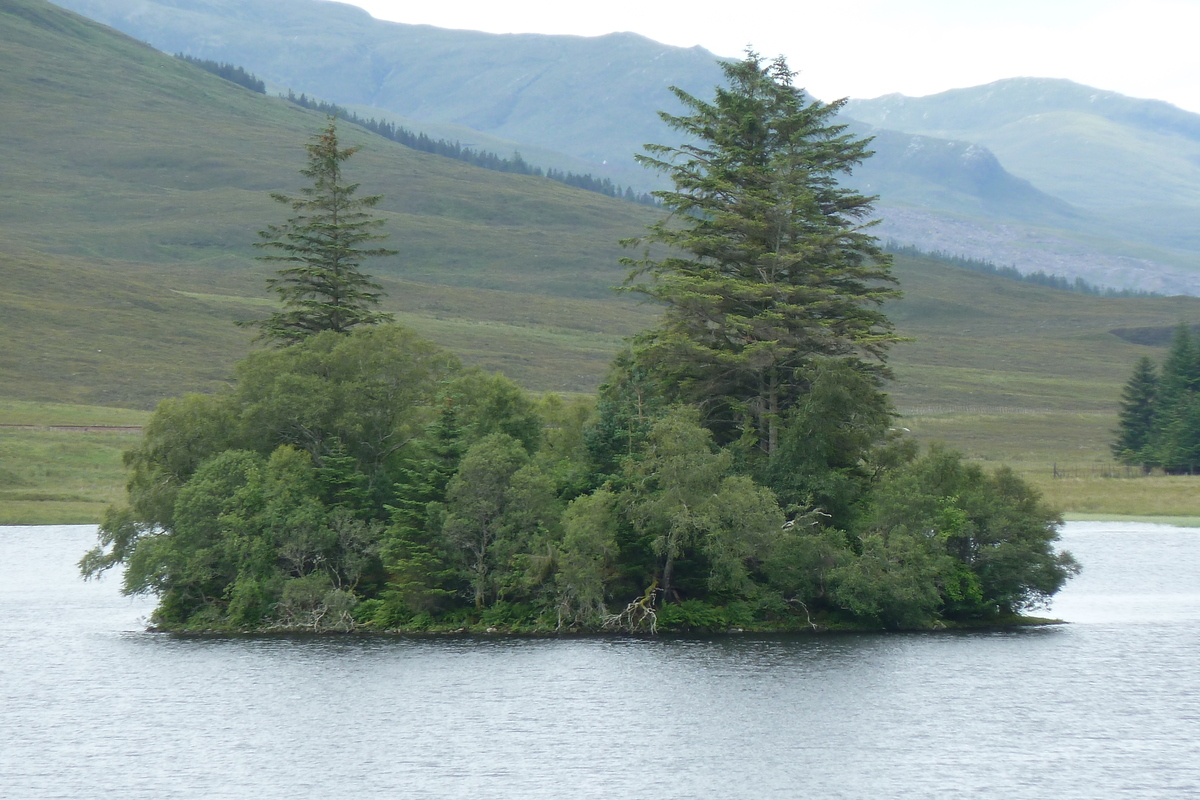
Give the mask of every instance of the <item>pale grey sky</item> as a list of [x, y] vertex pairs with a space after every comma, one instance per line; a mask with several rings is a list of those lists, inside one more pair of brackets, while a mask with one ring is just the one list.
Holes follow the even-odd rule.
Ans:
[[1200, 0], [857, 0], [852, 4], [829, 0], [755, 0], [751, 2], [663, 2], [659, 0], [604, 0], [584, 3], [567, 0], [461, 0], [445, 3], [416, 3], [411, 0], [351, 0], [380, 19], [486, 31], [594, 35], [629, 30], [669, 44], [684, 46], [700, 45], [719, 55], [738, 56], [749, 43], [765, 56], [786, 55], [792, 68], [801, 72], [799, 83], [824, 100], [845, 96], [865, 98], [895, 92], [918, 96], [1014, 76], [1058, 77], [1138, 97], [1162, 99], [1200, 114]]

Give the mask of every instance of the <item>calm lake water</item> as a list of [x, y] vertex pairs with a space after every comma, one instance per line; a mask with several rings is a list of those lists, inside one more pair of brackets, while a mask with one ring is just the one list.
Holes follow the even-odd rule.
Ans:
[[1136, 524], [1070, 523], [1063, 540], [1085, 568], [1052, 609], [1072, 625], [1021, 631], [791, 637], [730, 636], [651, 640], [442, 640], [362, 637], [186, 639], [142, 632], [152, 602], [120, 597], [115, 576], [87, 585], [78, 579], [73, 562], [93, 543], [93, 527], [0, 527], [0, 798], [641, 798], [1179, 798], [1200, 794], [1200, 530]]

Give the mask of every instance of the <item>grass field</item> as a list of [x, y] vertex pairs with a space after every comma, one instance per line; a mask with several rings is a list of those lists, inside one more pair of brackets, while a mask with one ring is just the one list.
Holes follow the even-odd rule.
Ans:
[[0, 524], [94, 523], [99, 521], [107, 505], [122, 500], [126, 478], [121, 453], [137, 441], [138, 432], [114, 430], [48, 430], [49, 426], [141, 426], [149, 413], [127, 409], [40, 403], [0, 399]]
[[[1185, 517], [1200, 522], [1200, 476], [1114, 478], [1092, 477], [1087, 474], [1094, 465], [1111, 464], [1105, 445], [1115, 419], [1111, 413], [944, 413], [904, 416], [897, 422], [923, 443], [940, 442], [959, 451], [989, 470], [1006, 463], [1043, 493], [1049, 503], [1074, 518], [1134, 518], [1190, 524]], [[0, 524], [98, 523], [106, 504], [120, 500], [126, 478], [120, 454], [136, 442], [137, 433], [96, 430], [47, 430], [52, 426], [138, 426], [149, 417], [146, 412], [117, 408], [37, 403], [0, 398]], [[1055, 464], [1063, 471], [1080, 471], [1085, 477], [1054, 478]]]
[[[1200, 476], [1102, 477], [1092, 475], [1114, 464], [1107, 446], [1117, 419], [1114, 412], [973, 413], [964, 411], [902, 417], [898, 424], [911, 430], [916, 439], [926, 443], [939, 442], [958, 451], [988, 469], [1007, 464], [1038, 490], [1052, 506], [1072, 515], [1160, 518], [1169, 517], [1200, 517]], [[1069, 473], [1073, 477], [1055, 477], [1055, 466], [1060, 473]]]

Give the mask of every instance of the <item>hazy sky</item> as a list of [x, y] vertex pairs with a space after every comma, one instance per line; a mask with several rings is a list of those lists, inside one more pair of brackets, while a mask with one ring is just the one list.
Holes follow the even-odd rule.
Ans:
[[630, 30], [666, 43], [688, 47], [698, 44], [721, 56], [738, 56], [749, 43], [765, 56], [784, 54], [811, 93], [826, 100], [847, 96], [867, 98], [893, 92], [920, 95], [1017, 76], [1060, 77], [1134, 96], [1161, 99], [1200, 113], [1200, 0], [855, 0], [755, 0], [751, 2], [663, 2], [659, 0], [552, 0], [421, 2], [409, 0], [352, 0], [380, 19], [486, 31], [593, 35]]

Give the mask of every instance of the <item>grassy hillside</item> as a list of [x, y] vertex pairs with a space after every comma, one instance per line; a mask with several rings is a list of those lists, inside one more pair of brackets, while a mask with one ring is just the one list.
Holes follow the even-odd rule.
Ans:
[[[0, 121], [6, 170], [0, 214], [8, 242], [47, 253], [240, 271], [248, 268], [255, 231], [284, 212], [267, 197], [268, 190], [293, 190], [302, 180], [296, 171], [304, 164], [303, 144], [322, 123], [321, 116], [242, 89], [100, 26], [41, 2], [15, 0], [0, 7], [0, 98], [7, 112]], [[367, 144], [351, 165], [364, 180], [363, 191], [388, 195], [381, 208], [400, 254], [375, 266], [379, 274], [571, 296], [604, 296], [618, 275], [616, 239], [651, 218], [649, 210], [538, 179], [492, 173], [402, 147], [347, 125], [346, 142]]]
[[[918, 99], [892, 97], [850, 104], [873, 128], [878, 156], [854, 178], [864, 190], [881, 195], [886, 235], [928, 250], [941, 249], [1112, 286], [1200, 295], [1200, 243], [1195, 224], [1196, 167], [1192, 143], [1196, 117], [1161, 103], [1134, 100], [1065, 82], [1020, 79]], [[673, 84], [704, 97], [721, 77], [711, 53], [662, 45], [631, 34], [592, 37], [501, 35], [382, 22], [353, 6], [313, 0], [59, 0], [62, 4], [172, 52], [179, 51], [246, 65], [279, 88], [289, 87], [416, 128], [505, 154], [519, 148], [532, 163], [607, 176], [620, 183], [649, 188], [662, 179], [635, 166], [630, 158], [646, 142], [672, 140], [655, 112], [676, 106], [666, 87]]]
[[[249, 334], [231, 323], [266, 313], [265, 268], [251, 259], [255, 230], [283, 216], [267, 191], [295, 191], [306, 138], [324, 123], [318, 116], [238, 88], [118, 34], [35, 0], [11, 0], [0, 7], [0, 149], [7, 191], [0, 197], [0, 334], [0, 426], [0, 439], [0, 521], [94, 520], [104, 503], [120, 493], [120, 453], [133, 433], [48, 430], [45, 426], [140, 421], [133, 412], [45, 405], [49, 402], [148, 409], [162, 396], [221, 387], [232, 363], [250, 348]], [[373, 266], [388, 292], [387, 305], [401, 320], [477, 364], [504, 371], [534, 390], [591, 391], [623, 337], [652, 324], [656, 310], [617, 297], [607, 288], [621, 280], [617, 239], [637, 233], [655, 211], [533, 178], [491, 173], [347, 130], [366, 147], [351, 163], [368, 191], [388, 194], [382, 210], [401, 255]], [[1105, 299], [1014, 283], [934, 262], [899, 259], [896, 271], [908, 296], [886, 310], [915, 342], [896, 347], [894, 397], [908, 427], [924, 439], [946, 439], [980, 460], [1011, 461], [1030, 476], [1044, 475], [1052, 462], [1102, 460], [1119, 388], [1137, 356], [1162, 350], [1121, 340], [1109, 330], [1200, 322], [1200, 300], [1193, 298]], [[1086, 485], [1064, 502], [1092, 511]]]
[[1115, 299], [1051, 290], [1031, 284], [1013, 282], [935, 262], [897, 258], [897, 273], [907, 297], [887, 309], [901, 332], [917, 341], [896, 347], [897, 403], [906, 408], [1018, 408], [1024, 410], [1101, 411], [1114, 409], [1119, 389], [1136, 359], [1145, 353], [1158, 357], [1159, 349], [1129, 343], [1108, 331], [1122, 327], [1171, 326], [1200, 315], [1200, 299], [1189, 297]]
[[[165, 395], [217, 386], [249, 341], [231, 322], [264, 314], [269, 304], [262, 285], [269, 270], [252, 259], [257, 230], [287, 213], [267, 195], [299, 187], [304, 141], [324, 124], [320, 116], [241, 89], [101, 26], [39, 1], [17, 0], [0, 7], [0, 155], [6, 164], [5, 191], [0, 197], [0, 263], [6, 286], [1, 323], [7, 346], [0, 358], [5, 395], [146, 406]], [[615, 344], [614, 334], [638, 329], [647, 315], [629, 302], [615, 302], [609, 287], [622, 279], [617, 241], [652, 220], [654, 211], [540, 179], [492, 173], [398, 145], [349, 127], [344, 139], [366, 145], [350, 164], [366, 191], [387, 194], [381, 209], [399, 255], [370, 265], [388, 287], [390, 310], [428, 317], [427, 329], [470, 358], [511, 372], [536, 388], [586, 389], [594, 386]], [[418, 280], [472, 291], [434, 290]]]
[[143, 2], [139, 0], [61, 0], [60, 5], [123, 30], [162, 49], [241, 64], [271, 82], [346, 105], [374, 106], [414, 120], [461, 125], [501, 139], [537, 145], [607, 169], [614, 181], [648, 186], [647, 176], [631, 160], [644, 142], [661, 140], [665, 129], [654, 113], [671, 99], [665, 90], [669, 83], [705, 93], [721, 78], [714, 55], [702, 49], [666, 46], [633, 34], [587, 37], [490, 34], [379, 21], [354, 6], [313, 0], [189, 0], [185, 2]]

